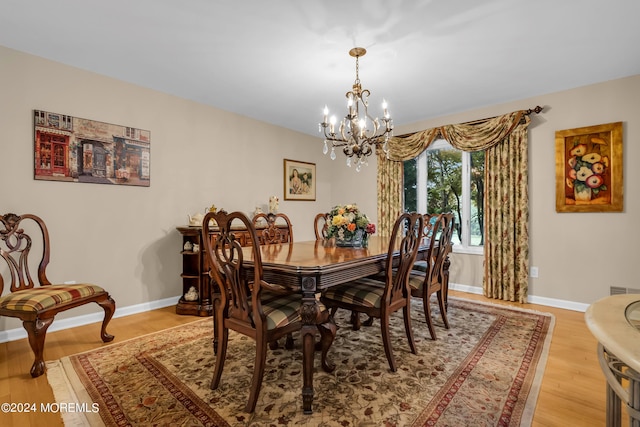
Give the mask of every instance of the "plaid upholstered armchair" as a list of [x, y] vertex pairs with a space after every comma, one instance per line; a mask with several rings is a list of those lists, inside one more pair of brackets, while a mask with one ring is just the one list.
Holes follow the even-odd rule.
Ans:
[[[32, 377], [38, 377], [45, 372], [43, 353], [46, 333], [56, 314], [62, 311], [92, 302], [99, 304], [104, 309], [105, 315], [101, 330], [101, 338], [103, 342], [110, 342], [115, 338], [106, 332], [106, 328], [115, 311], [115, 302], [105, 290], [99, 286], [90, 284], [54, 285], [47, 278], [46, 269], [50, 259], [50, 244], [48, 230], [42, 219], [35, 215], [29, 214], [19, 215], [8, 213], [0, 217], [0, 257], [6, 262], [5, 266], [0, 265], [0, 315], [21, 319], [35, 357], [30, 373]], [[7, 294], [3, 295], [7, 284], [9, 285]]]

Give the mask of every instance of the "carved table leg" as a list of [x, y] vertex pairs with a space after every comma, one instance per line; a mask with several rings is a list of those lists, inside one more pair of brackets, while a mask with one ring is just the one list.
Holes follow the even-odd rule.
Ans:
[[313, 376], [314, 362], [315, 340], [318, 324], [321, 320], [321, 313], [319, 305], [315, 297], [316, 283], [315, 278], [308, 277], [303, 279], [302, 284], [302, 297], [301, 316], [303, 324], [301, 331], [303, 350], [303, 386], [302, 390], [303, 402], [303, 410], [304, 414], [311, 414], [314, 393], [313, 388]]

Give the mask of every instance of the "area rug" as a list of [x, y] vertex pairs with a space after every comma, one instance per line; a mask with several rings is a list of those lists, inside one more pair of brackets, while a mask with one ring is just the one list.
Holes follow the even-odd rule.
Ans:
[[551, 314], [450, 298], [449, 311], [450, 330], [445, 330], [435, 309], [437, 341], [430, 340], [420, 301], [412, 304], [412, 322], [418, 351], [415, 355], [410, 352], [401, 315], [393, 315], [391, 322], [391, 333], [398, 372], [390, 372], [382, 344], [379, 321], [353, 332], [348, 324], [349, 314], [341, 309], [337, 314], [338, 334], [329, 354], [338, 367], [331, 375], [319, 368], [319, 355], [315, 362], [313, 415], [303, 415], [301, 394], [302, 372], [300, 339], [296, 339], [293, 351], [282, 348], [269, 351], [261, 393], [254, 413], [244, 412], [251, 380], [255, 350], [254, 341], [238, 334], [231, 333], [226, 364], [218, 390], [209, 389], [215, 358], [212, 348], [212, 322], [210, 318], [49, 362], [47, 374], [58, 403], [73, 403], [78, 408], [65, 423], [69, 425], [124, 426], [133, 425], [242, 426], [527, 426], [531, 423], [555, 320]]

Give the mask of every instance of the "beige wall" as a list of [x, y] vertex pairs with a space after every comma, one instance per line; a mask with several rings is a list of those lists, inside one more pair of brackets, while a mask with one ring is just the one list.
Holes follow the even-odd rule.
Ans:
[[[325, 211], [331, 202], [331, 160], [322, 155], [320, 139], [233, 114], [12, 50], [0, 46], [0, 151], [2, 158], [0, 169], [0, 212], [37, 213], [47, 222], [52, 237], [53, 257], [48, 276], [54, 281], [91, 281], [102, 285], [112, 293], [119, 309], [177, 296], [181, 293], [181, 237], [174, 227], [187, 224], [187, 213], [201, 212], [214, 202], [220, 208], [250, 212], [260, 203], [266, 212], [269, 195], [277, 195], [281, 198], [280, 210], [287, 213], [293, 222], [296, 241], [314, 238], [312, 220], [316, 212]], [[33, 179], [33, 109], [38, 109], [143, 129], [151, 131], [151, 184], [149, 188], [41, 181]], [[317, 198], [316, 202], [283, 200], [283, 158], [317, 163]], [[100, 311], [99, 307], [93, 305], [62, 314], [57, 319]], [[0, 331], [21, 326], [13, 319], [0, 318]]]
[[[310, 223], [316, 212], [325, 211], [336, 203], [358, 203], [376, 222], [376, 159], [359, 173], [345, 166], [342, 155], [334, 162], [321, 153], [321, 139], [262, 123], [217, 109], [4, 48], [0, 46], [0, 121], [2, 154], [0, 212], [37, 213], [44, 217], [50, 227], [54, 253], [49, 275], [54, 281], [92, 281], [109, 288], [120, 309], [178, 296], [180, 292], [180, 237], [174, 227], [186, 223], [187, 214], [200, 211], [212, 203], [229, 210], [252, 211], [257, 203], [266, 209], [267, 199], [272, 193], [281, 197], [280, 209], [293, 219], [296, 241], [314, 238]], [[636, 227], [640, 197], [633, 186], [639, 176], [628, 160], [639, 157], [640, 76], [638, 76], [425, 121], [398, 129], [397, 134], [444, 124], [476, 119], [540, 105], [546, 110], [534, 118], [530, 129], [531, 264], [540, 267], [540, 278], [531, 280], [530, 294], [539, 301], [589, 303], [608, 294], [609, 286], [640, 287], [634, 268], [635, 253], [632, 249], [640, 233]], [[147, 188], [37, 181], [33, 180], [33, 108], [138, 128], [151, 130], [151, 186]], [[555, 213], [554, 131], [616, 121], [624, 121], [625, 159], [625, 211], [621, 213]], [[283, 158], [317, 163], [317, 198], [315, 202], [283, 201]], [[460, 285], [481, 286], [482, 257], [454, 255], [452, 282]], [[0, 317], [0, 331], [19, 327], [19, 323]], [[86, 307], [62, 315], [59, 319], [100, 310]]]

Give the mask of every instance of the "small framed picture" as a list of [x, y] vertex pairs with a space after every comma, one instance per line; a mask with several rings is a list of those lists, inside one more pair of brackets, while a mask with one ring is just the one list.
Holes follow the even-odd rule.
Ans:
[[297, 200], [316, 201], [316, 167], [315, 163], [302, 162], [288, 159], [284, 159], [284, 200]]
[[622, 122], [557, 131], [555, 135], [556, 147], [556, 212], [621, 212], [623, 208], [623, 135]]

